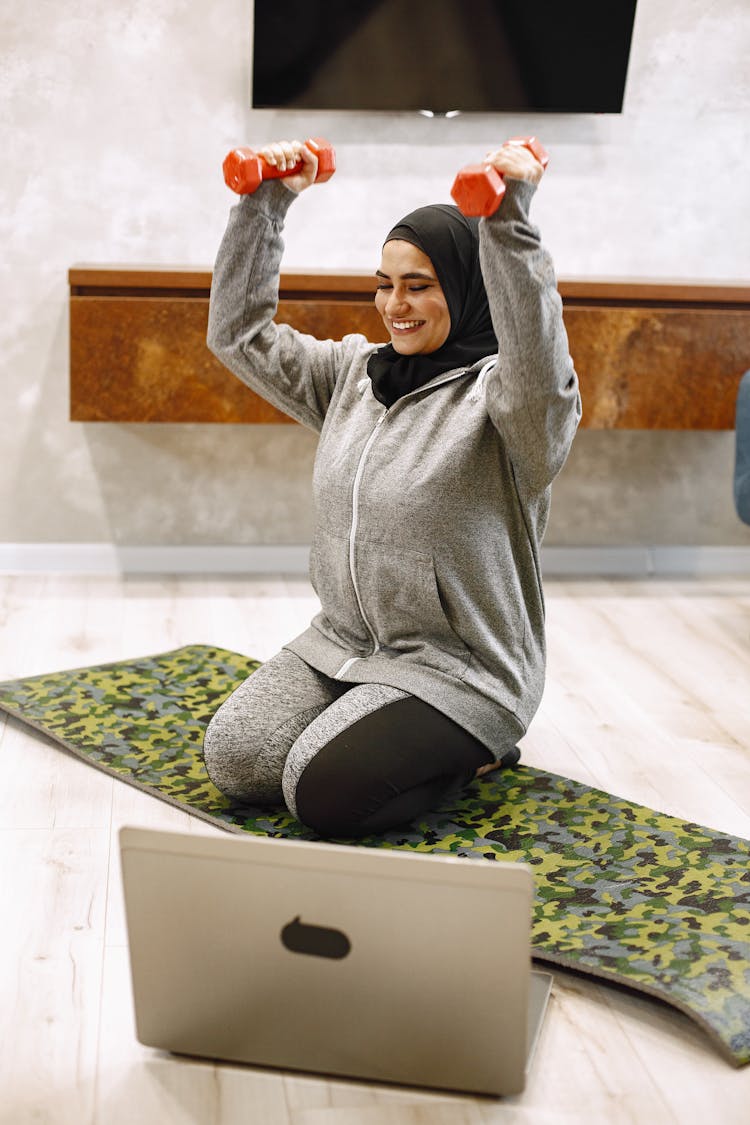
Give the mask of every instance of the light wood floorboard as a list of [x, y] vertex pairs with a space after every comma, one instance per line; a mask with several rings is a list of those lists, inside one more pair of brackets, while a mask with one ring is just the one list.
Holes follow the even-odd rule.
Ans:
[[[527, 1091], [517, 1099], [493, 1100], [179, 1059], [140, 1046], [134, 1032], [117, 840], [120, 825], [136, 824], [210, 834], [219, 830], [96, 771], [14, 720], [0, 714], [0, 883], [3, 923], [0, 931], [0, 1121], [5, 1125], [182, 1125], [506, 1125], [510, 1123], [605, 1125], [697, 1125], [711, 1119], [725, 1125], [746, 1125], [750, 1119], [750, 1069], [733, 1070], [691, 1021], [666, 1006], [559, 971]], [[549, 664], [545, 699], [523, 743], [524, 763], [563, 774], [648, 806], [750, 838], [750, 579], [547, 581]], [[311, 586], [302, 578], [83, 577], [36, 575], [0, 578], [0, 680], [148, 654], [191, 643], [218, 644], [265, 660], [305, 626], [317, 607]]]

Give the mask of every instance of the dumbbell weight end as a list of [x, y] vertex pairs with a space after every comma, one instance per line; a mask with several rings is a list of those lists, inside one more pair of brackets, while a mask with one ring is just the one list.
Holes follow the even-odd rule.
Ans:
[[[501, 202], [506, 190], [503, 178], [494, 166], [486, 163], [468, 165], [460, 170], [451, 189], [451, 195], [462, 213], [468, 217], [488, 217], [496, 211]], [[537, 137], [513, 137], [506, 143], [526, 147], [545, 169], [549, 161], [549, 156]]]
[[488, 217], [496, 211], [501, 202], [506, 190], [504, 180], [498, 171], [491, 165], [478, 163], [464, 166], [458, 174], [451, 189], [451, 195], [464, 216], [471, 217]]

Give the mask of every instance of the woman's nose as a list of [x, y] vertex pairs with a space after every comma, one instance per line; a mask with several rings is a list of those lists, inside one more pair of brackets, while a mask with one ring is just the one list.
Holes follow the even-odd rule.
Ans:
[[392, 318], [403, 312], [409, 306], [404, 293], [394, 289], [389, 296], [386, 306], [386, 313]]

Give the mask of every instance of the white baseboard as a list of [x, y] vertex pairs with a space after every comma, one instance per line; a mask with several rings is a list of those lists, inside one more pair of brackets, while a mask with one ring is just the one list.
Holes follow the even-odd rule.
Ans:
[[[88, 575], [171, 574], [205, 575], [306, 574], [309, 560], [309, 545], [189, 546], [122, 546], [94, 543], [30, 543], [22, 544], [0, 543], [0, 574], [61, 573]], [[686, 546], [618, 547], [549, 546], [542, 549], [542, 569], [546, 577], [616, 576], [637, 578], [664, 575], [698, 576], [735, 575], [750, 577], [750, 546]]]
[[624, 577], [677, 576], [703, 576], [734, 575], [750, 577], [750, 547], [738, 546], [676, 546], [613, 547], [551, 546], [542, 548], [542, 569], [545, 576], [620, 576]]
[[307, 574], [309, 560], [309, 545], [190, 546], [120, 546], [109, 544], [73, 544], [35, 543], [31, 544], [0, 544], [0, 574], [52, 572], [113, 575], [140, 574]]

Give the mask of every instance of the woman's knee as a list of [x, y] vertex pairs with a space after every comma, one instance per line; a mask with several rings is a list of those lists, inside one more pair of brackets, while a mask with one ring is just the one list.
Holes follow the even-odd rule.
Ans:
[[383, 832], [406, 825], [440, 804], [452, 792], [457, 792], [472, 779], [477, 768], [492, 759], [490, 753], [468, 734], [422, 702], [389, 688], [385, 699], [370, 698], [364, 691], [360, 700], [354, 697], [339, 708], [344, 715], [348, 711], [350, 722], [329, 739], [323, 741], [314, 727], [304, 733], [291, 749], [284, 771], [283, 788], [288, 809], [303, 823], [324, 837], [350, 837]]
[[[362, 739], [362, 722], [394, 701], [406, 698], [404, 691], [377, 684], [355, 686], [302, 731], [291, 748], [285, 765], [282, 783], [285, 803], [291, 814], [306, 823], [297, 803], [303, 776], [305, 780], [303, 790], [307, 791], [312, 787], [318, 793], [330, 789], [326, 796], [338, 809], [347, 809], [351, 803], [353, 784], [361, 783], [368, 766], [364, 764], [372, 751], [377, 759], [377, 740]], [[369, 768], [378, 772], [378, 765], [371, 760]], [[307, 824], [317, 830], [317, 825]]]
[[[322, 782], [315, 769], [310, 769], [300, 780], [297, 792], [298, 820], [324, 838], [353, 838], [382, 833], [406, 827], [437, 807], [452, 794], [458, 794], [474, 775], [465, 773], [435, 776], [404, 791], [389, 785], [388, 791], [363, 788], [360, 777], [340, 773], [328, 784]], [[335, 800], [331, 800], [331, 790], [336, 794]]]
[[203, 742], [203, 757], [207, 773], [213, 783], [221, 792], [235, 800], [261, 800], [280, 796], [279, 786], [275, 786], [275, 792], [267, 793], [262, 785], [258, 784], [257, 772], [254, 765], [261, 748], [253, 738], [246, 722], [238, 721], [238, 715], [230, 697], [214, 714], [205, 731]]
[[283, 651], [263, 665], [231, 694], [218, 709], [208, 724], [204, 737], [204, 760], [210, 779], [228, 797], [254, 804], [283, 805], [281, 779], [289, 749], [308, 724], [328, 706], [340, 689], [331, 687], [317, 674], [292, 653]]

